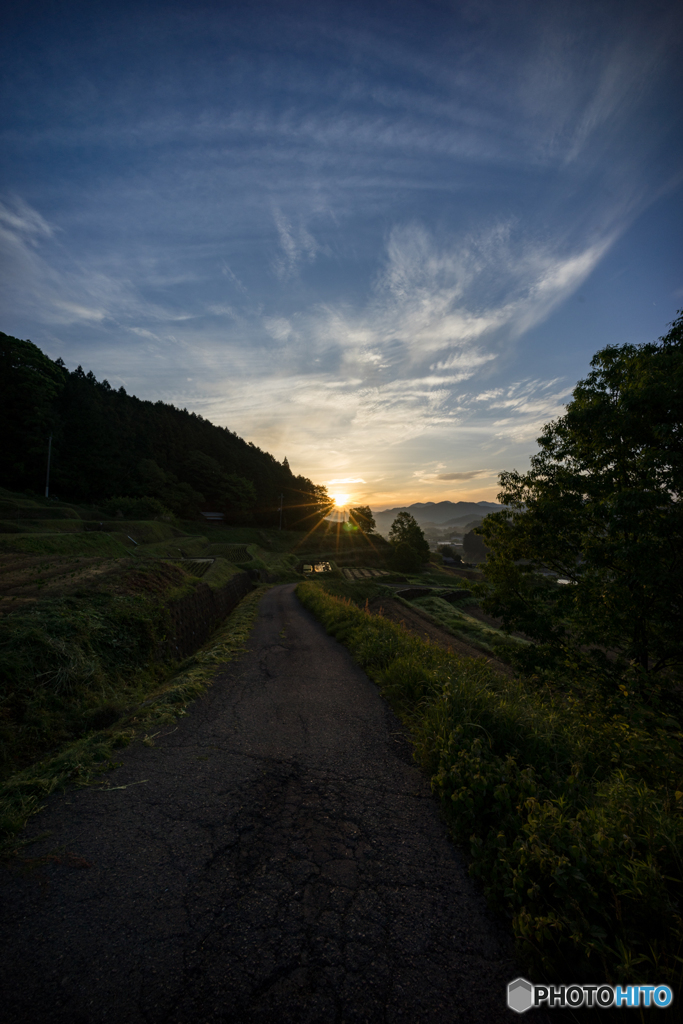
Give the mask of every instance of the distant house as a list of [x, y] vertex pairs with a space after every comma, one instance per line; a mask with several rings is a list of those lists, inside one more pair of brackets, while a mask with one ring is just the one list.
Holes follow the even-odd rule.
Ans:
[[219, 525], [223, 522], [225, 518], [224, 513], [218, 512], [201, 512], [202, 517], [211, 523]]

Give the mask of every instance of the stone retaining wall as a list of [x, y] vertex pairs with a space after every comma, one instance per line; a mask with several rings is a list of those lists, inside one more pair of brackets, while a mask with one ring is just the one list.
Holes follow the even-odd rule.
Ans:
[[237, 605], [253, 588], [254, 584], [247, 573], [243, 572], [234, 576], [222, 587], [213, 589], [203, 582], [198, 584], [194, 591], [169, 606], [170, 622], [169, 634], [164, 644], [164, 655], [181, 659], [190, 655], [202, 644]]

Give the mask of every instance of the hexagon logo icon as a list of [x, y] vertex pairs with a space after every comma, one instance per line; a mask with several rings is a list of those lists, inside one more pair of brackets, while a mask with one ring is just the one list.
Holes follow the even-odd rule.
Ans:
[[533, 1004], [533, 985], [525, 979], [520, 977], [509, 983], [508, 987], [507, 1002], [509, 1008], [518, 1013], [526, 1012]]

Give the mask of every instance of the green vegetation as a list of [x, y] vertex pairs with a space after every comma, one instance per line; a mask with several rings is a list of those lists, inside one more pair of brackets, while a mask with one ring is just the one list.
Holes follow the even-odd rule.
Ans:
[[509, 508], [486, 518], [480, 529], [490, 549], [485, 571], [490, 587], [486, 607], [513, 629], [521, 630], [536, 642], [526, 650], [526, 668], [591, 677], [609, 692], [621, 686], [648, 695], [679, 680], [683, 664], [683, 444], [683, 316], [679, 316], [666, 336], [654, 344], [606, 348], [592, 359], [592, 373], [577, 385], [565, 415], [545, 427], [528, 473], [503, 472], [499, 500]]
[[430, 549], [423, 532], [416, 520], [407, 512], [401, 511], [393, 522], [389, 532], [389, 539], [394, 548], [394, 552], [391, 561], [392, 568], [402, 572], [415, 572], [419, 570], [423, 562], [429, 561]]
[[484, 562], [487, 556], [488, 549], [482, 538], [472, 530], [464, 534], [462, 545], [463, 545], [463, 553], [468, 562], [473, 563]]
[[400, 626], [365, 611], [349, 600], [330, 595], [326, 583], [302, 583], [296, 592], [332, 635], [345, 644], [411, 730], [418, 760], [428, 772], [456, 839], [470, 848], [472, 873], [481, 878], [492, 905], [509, 916], [520, 950], [535, 976], [595, 980], [595, 976], [631, 983], [656, 977], [680, 983], [683, 948], [683, 926], [681, 920], [683, 825], [683, 761], [680, 754], [681, 729], [667, 706], [651, 707], [618, 690], [610, 699], [586, 684], [568, 690], [536, 676], [512, 680], [493, 673], [479, 660], [461, 659], [404, 631]]
[[371, 534], [375, 531], [376, 525], [372, 511], [369, 506], [357, 506], [349, 509], [349, 521], [365, 534]]
[[89, 585], [41, 599], [0, 619], [0, 697], [3, 715], [0, 725], [0, 771], [12, 770], [14, 765], [87, 732], [92, 716], [115, 712], [169, 671], [161, 652], [168, 626], [166, 603], [193, 589], [192, 578], [177, 564], [150, 561], [138, 565], [127, 559], [103, 568]]
[[74, 534], [48, 533], [0, 535], [0, 553], [17, 553], [71, 556], [82, 555], [98, 555], [116, 558], [129, 554], [133, 545], [124, 532], [115, 534], [105, 533], [80, 533]]
[[456, 607], [450, 602], [435, 594], [429, 596], [413, 598], [410, 602], [410, 606], [419, 608], [438, 624], [459, 639], [472, 643], [486, 653], [508, 660], [510, 653], [517, 644], [525, 642], [506, 637], [499, 629], [486, 625], [462, 609]]

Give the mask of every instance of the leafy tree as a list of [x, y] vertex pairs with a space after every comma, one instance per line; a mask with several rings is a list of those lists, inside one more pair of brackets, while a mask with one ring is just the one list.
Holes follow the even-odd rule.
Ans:
[[451, 559], [457, 563], [461, 562], [462, 558], [459, 552], [458, 552], [451, 546], [447, 545], [443, 545], [438, 549], [443, 558]]
[[401, 511], [393, 522], [389, 532], [389, 541], [396, 546], [402, 543], [406, 543], [420, 556], [421, 562], [427, 561], [429, 557], [429, 545], [422, 530], [414, 517], [407, 512]]
[[401, 572], [418, 572], [422, 569], [423, 560], [421, 556], [411, 545], [404, 541], [401, 541], [396, 544], [391, 556], [390, 561], [391, 567]]
[[374, 531], [376, 524], [371, 510], [369, 506], [358, 506], [349, 509], [349, 515], [350, 521], [360, 529], [364, 534], [369, 534]]
[[468, 561], [473, 562], [478, 562], [485, 561], [488, 552], [488, 548], [481, 537], [473, 531], [470, 531], [463, 536], [463, 551]]
[[605, 348], [594, 356], [591, 374], [577, 385], [564, 416], [545, 426], [528, 473], [503, 472], [499, 498], [509, 509], [486, 517], [480, 530], [491, 550], [485, 571], [493, 589], [486, 610], [502, 616], [507, 627], [522, 630], [537, 642], [533, 654], [607, 677], [619, 676], [622, 682], [651, 679], [668, 669], [679, 669], [683, 660], [683, 359], [683, 316], [679, 315], [668, 334], [656, 343]]

